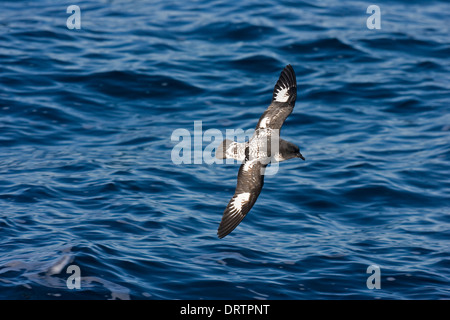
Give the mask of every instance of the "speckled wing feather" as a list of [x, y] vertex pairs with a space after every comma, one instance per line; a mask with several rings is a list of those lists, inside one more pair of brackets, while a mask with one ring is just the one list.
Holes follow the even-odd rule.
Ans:
[[219, 238], [223, 238], [236, 228], [244, 218], [253, 206], [257, 199], [260, 193], [264, 183], [264, 177], [263, 173], [266, 166], [257, 160], [246, 160], [240, 165], [235, 193], [229, 202], [225, 210], [217, 233]]

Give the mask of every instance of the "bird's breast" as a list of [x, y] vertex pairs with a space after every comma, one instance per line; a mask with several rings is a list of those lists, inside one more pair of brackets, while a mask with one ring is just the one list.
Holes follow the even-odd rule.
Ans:
[[279, 147], [279, 136], [277, 131], [268, 128], [263, 129], [258, 129], [253, 136], [249, 142], [248, 149], [248, 159], [259, 159], [263, 161], [261, 162], [266, 162], [267, 159], [278, 153]]

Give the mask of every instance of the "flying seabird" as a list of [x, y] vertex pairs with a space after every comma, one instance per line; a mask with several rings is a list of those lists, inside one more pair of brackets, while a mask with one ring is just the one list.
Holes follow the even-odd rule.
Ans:
[[231, 158], [242, 161], [238, 174], [236, 190], [225, 210], [217, 233], [219, 238], [223, 238], [235, 229], [244, 218], [253, 206], [257, 199], [263, 186], [265, 169], [270, 162], [279, 162], [293, 158], [305, 159], [301, 153], [299, 147], [292, 143], [281, 139], [279, 135], [282, 126], [285, 120], [292, 112], [295, 105], [297, 93], [296, 75], [291, 65], [287, 65], [282, 72], [274, 88], [272, 100], [270, 105], [260, 118], [253, 135], [248, 142], [238, 143], [227, 139], [223, 141], [216, 151], [216, 157], [220, 159]]

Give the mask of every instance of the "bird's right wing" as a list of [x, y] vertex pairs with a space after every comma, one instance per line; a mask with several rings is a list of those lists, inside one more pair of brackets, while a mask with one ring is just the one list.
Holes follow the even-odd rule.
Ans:
[[223, 214], [223, 216], [217, 232], [219, 238], [223, 238], [236, 228], [244, 218], [253, 206], [257, 199], [260, 193], [264, 183], [264, 176], [263, 174], [266, 166], [257, 160], [246, 160], [241, 166], [239, 170], [236, 190], [235, 193], [229, 202]]
[[287, 65], [283, 70], [274, 88], [272, 102], [260, 118], [257, 125], [256, 130], [267, 128], [280, 130], [285, 120], [292, 112], [295, 105], [297, 94], [297, 85], [295, 72], [291, 65]]

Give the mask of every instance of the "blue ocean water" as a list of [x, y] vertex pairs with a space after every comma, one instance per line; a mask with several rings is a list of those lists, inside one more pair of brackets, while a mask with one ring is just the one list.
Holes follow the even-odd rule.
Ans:
[[[450, 299], [450, 46], [447, 1], [379, 1], [381, 29], [367, 29], [369, 1], [274, 1], [85, 1], [67, 2], [45, 1], [1, 1], [0, 9], [0, 299]], [[252, 129], [270, 102], [273, 87], [284, 65], [291, 64], [297, 73], [298, 95], [296, 106], [282, 129], [282, 137], [299, 145], [307, 161], [290, 160], [281, 164], [276, 175], [267, 177], [259, 200], [238, 228], [223, 240], [215, 235], [223, 212], [234, 191], [239, 164], [173, 164], [171, 134], [179, 128], [194, 133], [194, 121], [202, 121], [202, 130]], [[82, 29], [67, 29], [68, 5], [79, 5]], [[381, 289], [368, 289], [368, 266], [379, 265]], [[81, 277], [79, 289], [68, 288], [68, 266], [78, 266]]]

